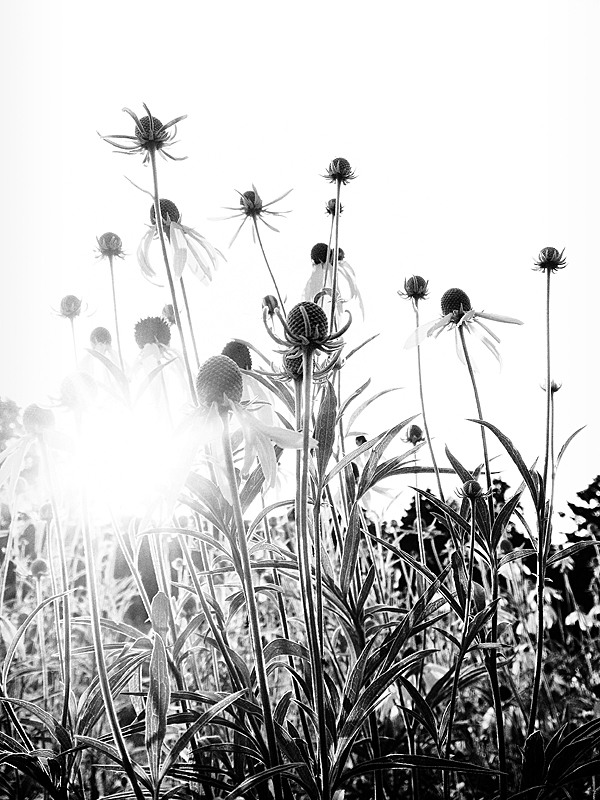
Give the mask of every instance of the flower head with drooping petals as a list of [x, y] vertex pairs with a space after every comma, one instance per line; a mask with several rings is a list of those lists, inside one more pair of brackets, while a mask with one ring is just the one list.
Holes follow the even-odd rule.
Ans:
[[[131, 155], [144, 154], [144, 164], [150, 161], [150, 152], [157, 152], [164, 158], [168, 158], [172, 160], [183, 160], [187, 157], [176, 157], [164, 151], [173, 144], [176, 134], [176, 124], [187, 117], [187, 114], [177, 117], [164, 124], [157, 118], [153, 116], [147, 105], [142, 104], [148, 115], [140, 118], [129, 108], [124, 108], [123, 111], [129, 114], [135, 123], [134, 135], [119, 135], [101, 136], [102, 139], [117, 148], [117, 152], [123, 152]], [[123, 144], [113, 140], [129, 140], [132, 144]]]
[[405, 345], [405, 350], [419, 345], [426, 339], [432, 336], [436, 339], [444, 330], [454, 328], [457, 354], [462, 363], [466, 365], [466, 360], [459, 334], [459, 328], [463, 328], [465, 332], [475, 335], [487, 347], [501, 365], [501, 356], [494, 342], [500, 343], [499, 337], [484, 324], [481, 319], [520, 325], [522, 321], [509, 317], [482, 311], [478, 312], [473, 310], [468, 296], [463, 290], [456, 288], [451, 288], [444, 293], [441, 300], [442, 317], [435, 321], [426, 323], [415, 330], [408, 339]]

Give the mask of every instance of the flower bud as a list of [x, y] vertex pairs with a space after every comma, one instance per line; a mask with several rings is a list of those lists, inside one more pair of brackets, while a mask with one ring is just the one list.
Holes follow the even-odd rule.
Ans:
[[267, 309], [268, 313], [272, 317], [277, 309], [279, 308], [279, 303], [276, 297], [272, 295], [268, 295], [263, 298], [262, 305], [263, 309]]
[[401, 297], [414, 300], [416, 302], [426, 298], [428, 294], [428, 282], [421, 275], [414, 275], [404, 280], [404, 292], [399, 290], [398, 293]]
[[60, 304], [60, 315], [65, 318], [71, 320], [80, 315], [82, 303], [80, 299], [73, 295], [68, 295], [63, 297]]
[[474, 480], [468, 480], [463, 484], [461, 494], [465, 497], [470, 500], [474, 500], [483, 497], [484, 493], [482, 488], [478, 481]]
[[31, 575], [36, 579], [40, 579], [40, 578], [48, 573], [48, 564], [44, 559], [38, 558], [31, 563], [30, 568]]
[[162, 316], [167, 322], [171, 326], [175, 325], [176, 323], [173, 304], [165, 304], [162, 310]]
[[[316, 243], [311, 250], [311, 259], [314, 265], [319, 264], [325, 265], [327, 261], [327, 255], [329, 251], [329, 263], [333, 263], [333, 249], [329, 248], [327, 244], [323, 243]], [[338, 261], [343, 260], [345, 254], [341, 247], [338, 250]]]
[[554, 272], [558, 269], [563, 269], [566, 265], [566, 261], [564, 257], [564, 249], [559, 252], [555, 247], [546, 247], [541, 250], [535, 263], [535, 268], [539, 271], [547, 271]]
[[327, 173], [326, 177], [332, 182], [339, 182], [345, 184], [356, 177], [348, 160], [340, 157], [332, 160], [327, 169]]
[[55, 428], [55, 417], [52, 410], [42, 408], [36, 404], [31, 404], [23, 411], [23, 425], [27, 434], [41, 435], [45, 430], [49, 430]]
[[139, 321], [135, 327], [134, 336], [139, 348], [142, 349], [147, 344], [160, 344], [166, 346], [170, 345], [171, 335], [169, 326], [166, 320], [161, 317], [149, 317]]
[[[328, 201], [326, 205], [326, 213], [330, 215], [335, 215], [336, 207], [336, 199], [334, 198]], [[339, 213], [341, 214], [343, 211], [343, 206], [340, 202]]]
[[232, 359], [225, 355], [218, 355], [210, 358], [200, 367], [197, 377], [196, 384], [199, 402], [207, 406], [213, 403], [222, 404], [224, 395], [234, 402], [240, 402], [243, 391], [243, 379], [242, 374], [238, 366]]
[[283, 359], [283, 368], [285, 373], [290, 377], [296, 379], [302, 379], [303, 371], [303, 359], [302, 355], [293, 355], [286, 353]]
[[98, 250], [103, 258], [111, 256], [122, 257], [123, 253], [122, 248], [122, 241], [119, 236], [111, 232], [106, 232], [97, 238]]
[[411, 443], [414, 446], [424, 441], [423, 431], [418, 425], [414, 424], [410, 426], [410, 427], [407, 433], [407, 441]]
[[91, 332], [90, 337], [90, 342], [94, 347], [99, 344], [109, 345], [110, 346], [112, 342], [112, 338], [110, 332], [106, 328], [102, 327], [97, 327]]

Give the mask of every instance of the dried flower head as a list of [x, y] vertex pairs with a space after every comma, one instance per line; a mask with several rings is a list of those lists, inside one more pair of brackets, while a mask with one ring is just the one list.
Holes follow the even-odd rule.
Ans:
[[325, 177], [331, 182], [338, 182], [345, 185], [350, 181], [356, 178], [356, 176], [352, 169], [348, 160], [340, 157], [332, 160], [327, 169], [327, 173]]
[[[326, 243], [316, 243], [311, 250], [311, 259], [314, 264], [326, 264], [328, 259], [328, 252], [329, 254], [329, 263], [333, 263], [333, 250]], [[343, 262], [345, 253], [342, 248], [338, 248], [338, 260]]]
[[441, 310], [443, 315], [453, 314], [453, 322], [457, 322], [461, 319], [465, 312], [470, 311], [472, 308], [470, 300], [468, 296], [463, 290], [456, 288], [451, 288], [444, 293], [441, 299]]
[[[162, 222], [165, 227], [168, 228], [171, 222], [179, 223], [181, 219], [181, 215], [175, 203], [167, 199], [159, 198], [159, 204]], [[154, 203], [150, 208], [150, 218], [152, 226], [156, 224], [156, 215]]]
[[239, 234], [246, 221], [251, 218], [253, 224], [253, 238], [256, 242], [256, 237], [257, 223], [259, 220], [272, 230], [279, 233], [278, 229], [266, 221], [265, 215], [278, 216], [282, 216], [291, 212], [287, 211], [273, 211], [268, 208], [285, 197], [293, 190], [291, 189], [275, 199], [267, 203], [263, 203], [254, 183], [252, 189], [244, 192], [238, 192], [240, 199], [239, 205], [242, 210], [232, 207], [225, 207], [226, 210], [237, 212], [226, 217], [216, 218], [219, 219], [230, 219], [238, 217], [243, 217], [242, 221], [228, 245], [231, 246]]
[[93, 404], [98, 394], [98, 387], [95, 380], [90, 374], [80, 371], [66, 377], [62, 382], [60, 388], [60, 400], [63, 405], [74, 411], [79, 412], [88, 410]]
[[124, 254], [122, 248], [122, 241], [119, 236], [111, 232], [107, 232], [96, 238], [98, 247], [97, 247], [99, 254], [97, 258], [115, 257], [124, 258]]
[[33, 578], [37, 580], [41, 579], [44, 575], [48, 574], [49, 568], [47, 562], [41, 558], [37, 558], [31, 563], [30, 567], [30, 571]]
[[230, 358], [237, 364], [239, 368], [247, 371], [252, 369], [252, 359], [250, 351], [247, 345], [242, 342], [235, 341], [231, 341], [222, 349], [222, 355], [228, 356]]
[[[144, 163], [149, 162], [151, 153], [158, 152], [161, 156], [175, 160], [183, 160], [183, 158], [177, 158], [165, 152], [166, 148], [173, 144], [176, 133], [176, 124], [188, 115], [183, 115], [163, 124], [158, 118], [153, 116], [146, 104], [142, 104], [148, 115], [140, 118], [127, 107], [122, 110], [129, 114], [135, 123], [134, 135], [122, 135], [102, 136], [101, 138], [122, 152], [129, 154], [144, 154]], [[131, 144], [121, 144], [114, 139], [122, 139], [129, 140]]]
[[68, 295], [63, 297], [60, 304], [60, 316], [66, 319], [73, 320], [81, 313], [82, 301], [74, 295]]
[[52, 410], [42, 408], [36, 404], [31, 404], [24, 409], [23, 416], [23, 423], [26, 433], [34, 435], [40, 435], [46, 430], [52, 430], [55, 426], [55, 417]]
[[399, 296], [405, 299], [410, 299], [417, 303], [427, 297], [429, 293], [428, 288], [428, 282], [421, 275], [414, 275], [404, 280], [404, 291], [398, 290]]
[[141, 350], [146, 344], [158, 344], [166, 346], [170, 345], [171, 334], [168, 322], [163, 317], [149, 317], [139, 321], [136, 325], [134, 332], [135, 340]]
[[91, 332], [90, 337], [90, 343], [94, 346], [99, 345], [97, 344], [111, 345], [112, 341], [112, 337], [109, 331], [104, 327], [97, 327]]
[[302, 379], [303, 373], [303, 355], [293, 355], [288, 352], [284, 354], [283, 361], [283, 370], [284, 376], [297, 380]]
[[[326, 204], [326, 213], [329, 215], [334, 216], [336, 211], [336, 199], [334, 198], [329, 200]], [[343, 213], [344, 207], [340, 202], [339, 210], [339, 214]]]
[[538, 271], [554, 272], [565, 267], [567, 263], [564, 257], [564, 249], [559, 252], [555, 247], [546, 247], [541, 250], [535, 263], [534, 269]]
[[240, 402], [243, 392], [243, 377], [239, 367], [230, 357], [221, 354], [210, 358], [201, 365], [197, 376], [196, 387], [200, 403], [209, 407], [214, 401], [221, 407], [224, 403], [225, 397], [236, 403]]
[[294, 306], [287, 316], [287, 323], [291, 336], [298, 341], [306, 341], [307, 344], [316, 344], [325, 340], [328, 333], [328, 322], [326, 314], [321, 307], [314, 303], [305, 301]]

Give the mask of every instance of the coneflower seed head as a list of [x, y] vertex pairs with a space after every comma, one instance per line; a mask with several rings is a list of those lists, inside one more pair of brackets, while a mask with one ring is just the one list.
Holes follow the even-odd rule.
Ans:
[[247, 370], [252, 370], [252, 357], [249, 349], [245, 343], [233, 341], [226, 344], [222, 351], [222, 355], [228, 356], [230, 358], [237, 364], [240, 369]]
[[91, 332], [90, 337], [90, 341], [93, 346], [100, 344], [111, 345], [112, 339], [110, 332], [104, 327], [97, 327]]
[[[181, 218], [180, 213], [175, 203], [167, 199], [160, 199], [159, 203], [163, 224], [167, 225], [171, 222], [179, 222]], [[156, 220], [155, 208], [153, 204], [150, 209], [150, 214], [151, 224], [155, 224]]]
[[332, 160], [329, 165], [327, 171], [327, 176], [329, 180], [333, 182], [338, 181], [345, 184], [352, 180], [355, 176], [348, 160], [340, 157]]
[[139, 119], [141, 128], [136, 125], [135, 132], [135, 136], [142, 140], [154, 141], [156, 134], [163, 128], [163, 123], [156, 117], [152, 116], [152, 125], [151, 125], [149, 116], [144, 116]]
[[559, 252], [555, 247], [545, 247], [539, 253], [537, 262], [535, 262], [535, 267], [540, 271], [548, 271], [553, 272], [566, 266], [566, 260], [564, 257], [564, 249]]
[[[327, 254], [329, 249], [329, 259], [330, 263], [333, 263], [333, 249], [329, 248], [327, 244], [323, 243], [316, 243], [311, 250], [311, 259], [314, 264], [325, 264], [327, 260]], [[338, 260], [343, 260], [345, 254], [342, 248], [338, 248]]]
[[23, 425], [27, 433], [39, 435], [45, 430], [49, 430], [55, 428], [55, 417], [52, 410], [42, 408], [36, 404], [32, 404], [24, 409], [23, 416]]
[[322, 341], [328, 335], [328, 322], [326, 314], [321, 307], [314, 303], [309, 301], [305, 301], [294, 306], [287, 316], [287, 324], [291, 332], [294, 337], [307, 339], [309, 343], [317, 343]]
[[111, 232], [106, 232], [97, 238], [98, 250], [102, 256], [122, 256], [122, 241], [119, 236]]
[[469, 297], [463, 290], [456, 288], [451, 288], [445, 292], [441, 299], [441, 309], [444, 316], [450, 313], [463, 311], [463, 313], [472, 309]]
[[240, 402], [243, 391], [243, 377], [239, 367], [230, 357], [222, 354], [210, 358], [200, 367], [196, 381], [196, 387], [199, 401], [207, 407], [214, 402], [222, 404], [224, 395], [234, 402]]
[[31, 563], [30, 570], [31, 574], [34, 578], [38, 579], [47, 574], [49, 570], [47, 562], [44, 559], [38, 558]]
[[60, 313], [62, 317], [69, 319], [74, 319], [81, 313], [81, 300], [73, 295], [68, 295], [63, 297], [60, 304]]
[[166, 320], [161, 317], [149, 317], [139, 321], [136, 325], [134, 332], [135, 340], [141, 350], [146, 344], [161, 344], [167, 346], [170, 344], [171, 334], [169, 326]]

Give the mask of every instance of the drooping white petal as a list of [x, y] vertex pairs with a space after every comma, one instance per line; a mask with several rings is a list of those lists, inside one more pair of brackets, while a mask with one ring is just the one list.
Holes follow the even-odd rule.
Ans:
[[355, 299], [358, 300], [359, 305], [363, 319], [364, 321], [365, 315], [364, 304], [357, 284], [355, 272], [347, 261], [342, 260], [338, 262], [338, 268], [348, 284], [351, 294], [351, 299]]
[[170, 227], [170, 236], [174, 254], [172, 267], [175, 278], [177, 279], [181, 278], [188, 256], [187, 244], [181, 226], [175, 222], [171, 222]]
[[505, 316], [481, 311], [482, 312], [476, 312], [476, 317], [482, 317], [488, 320], [505, 323], [521, 325], [525, 323], [517, 319]]
[[203, 256], [201, 252], [192, 241], [188, 237], [187, 241], [188, 247], [188, 265], [193, 273], [203, 284], [207, 285], [212, 279], [212, 272], [211, 265], [216, 264], [210, 258], [210, 254]]
[[487, 330], [486, 326], [476, 320], [478, 326], [475, 325], [471, 326], [471, 331], [488, 349], [494, 356], [498, 362], [500, 369], [502, 366], [502, 359], [500, 353], [493, 342], [476, 327], [480, 326]]
[[149, 262], [149, 250], [155, 231], [154, 227], [151, 227], [144, 235], [137, 250], [137, 255], [138, 263], [145, 277], [150, 280], [156, 276], [156, 275]]
[[418, 327], [408, 338], [404, 346], [404, 349], [410, 349], [419, 345], [429, 337], [440, 325], [441, 320], [433, 320]]
[[500, 343], [501, 341], [499, 337], [481, 321], [475, 318], [475, 322], [485, 330], [496, 342]]
[[314, 298], [324, 287], [324, 270], [322, 264], [313, 264], [311, 274], [302, 294], [302, 300], [312, 302], [314, 302]]

